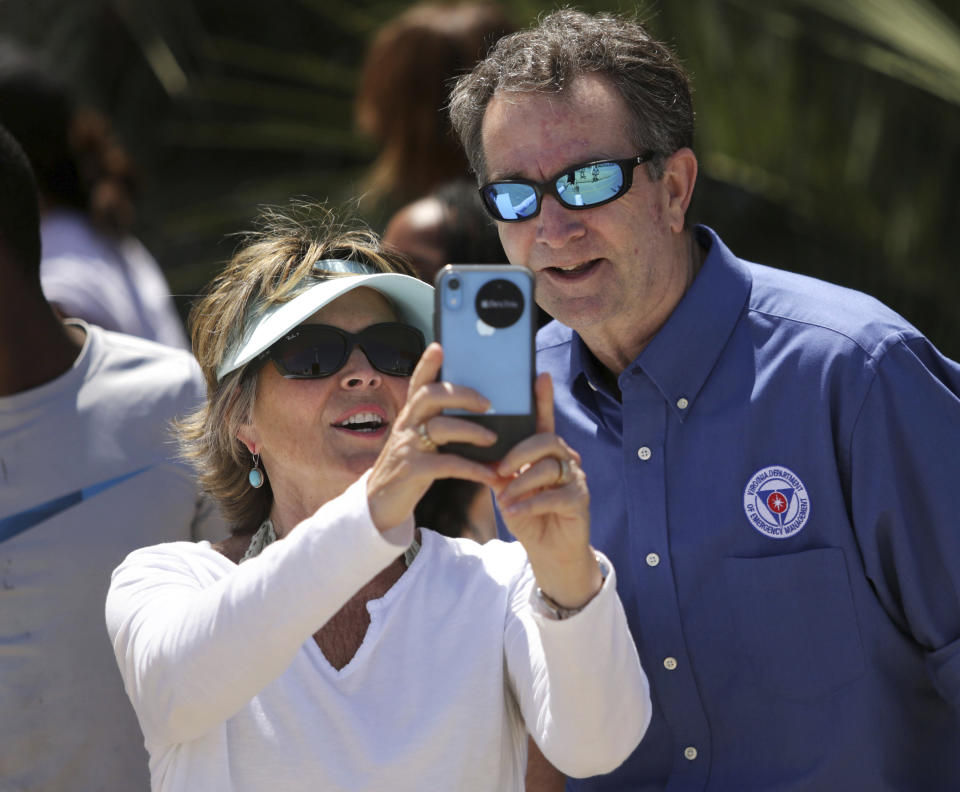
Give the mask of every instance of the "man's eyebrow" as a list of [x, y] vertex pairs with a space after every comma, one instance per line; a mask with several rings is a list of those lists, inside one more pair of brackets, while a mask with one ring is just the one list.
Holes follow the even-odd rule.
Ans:
[[[532, 179], [517, 171], [509, 171], [504, 174], [490, 177], [487, 181], [510, 181], [515, 180], [539, 182], [541, 180], [534, 178]], [[558, 177], [583, 163], [574, 163], [574, 164], [566, 166], [547, 177], [547, 181]]]
[[[586, 159], [576, 161], [564, 166], [547, 177], [546, 181], [558, 178], [562, 175], [571, 171], [580, 169], [593, 163], [604, 162], [611, 162], [622, 158], [614, 156], [608, 156], [604, 154], [599, 154]], [[525, 181], [540, 181], [537, 179], [531, 179], [516, 171], [509, 171], [502, 174], [488, 176], [487, 182], [520, 180]]]
[[524, 180], [530, 180], [517, 171], [509, 171], [502, 174], [493, 175], [489, 173], [487, 181], [501, 181]]

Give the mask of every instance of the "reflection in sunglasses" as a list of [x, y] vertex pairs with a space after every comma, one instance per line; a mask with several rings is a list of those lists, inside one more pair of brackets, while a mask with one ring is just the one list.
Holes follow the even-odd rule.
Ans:
[[626, 193], [632, 185], [633, 170], [636, 166], [652, 160], [656, 152], [649, 151], [644, 154], [622, 160], [613, 160], [587, 163], [573, 167], [544, 182], [521, 179], [490, 182], [481, 188], [484, 206], [495, 219], [508, 222], [522, 221], [533, 217], [540, 213], [543, 193], [550, 194], [568, 208], [585, 209], [612, 201]]

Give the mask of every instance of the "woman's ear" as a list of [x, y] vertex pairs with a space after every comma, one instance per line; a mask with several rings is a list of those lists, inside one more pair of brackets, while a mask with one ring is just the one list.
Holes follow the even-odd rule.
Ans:
[[248, 451], [252, 454], [258, 454], [260, 451], [260, 446], [259, 437], [255, 427], [251, 424], [243, 424], [237, 432], [237, 439], [247, 447]]

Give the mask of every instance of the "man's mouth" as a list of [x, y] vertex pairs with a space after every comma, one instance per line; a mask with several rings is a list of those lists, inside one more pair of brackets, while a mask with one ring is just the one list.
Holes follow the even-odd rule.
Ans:
[[340, 422], [332, 424], [336, 428], [354, 432], [368, 434], [375, 433], [387, 426], [387, 421], [381, 416], [373, 412], [360, 412], [352, 415]]
[[592, 270], [597, 266], [601, 259], [598, 258], [583, 262], [562, 266], [547, 267], [545, 271], [549, 272], [553, 276], [565, 279], [571, 279], [585, 274]]

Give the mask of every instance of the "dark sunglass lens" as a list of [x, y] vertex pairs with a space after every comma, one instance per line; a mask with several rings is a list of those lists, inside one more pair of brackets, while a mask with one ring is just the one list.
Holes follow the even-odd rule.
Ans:
[[564, 203], [570, 206], [591, 206], [617, 197], [623, 189], [624, 185], [623, 171], [617, 163], [608, 162], [589, 165], [567, 172], [556, 181], [557, 191]]
[[500, 219], [508, 221], [528, 218], [536, 213], [538, 206], [536, 192], [530, 185], [510, 183], [490, 184], [484, 188], [484, 198], [491, 209]]
[[319, 333], [310, 331], [280, 342], [274, 358], [279, 362], [283, 375], [303, 378], [329, 376], [335, 372], [339, 367], [344, 355], [344, 338], [331, 331]]
[[371, 364], [381, 372], [395, 376], [410, 376], [423, 352], [424, 346], [422, 336], [412, 328], [397, 324], [387, 326], [375, 325], [363, 330], [360, 343]]

